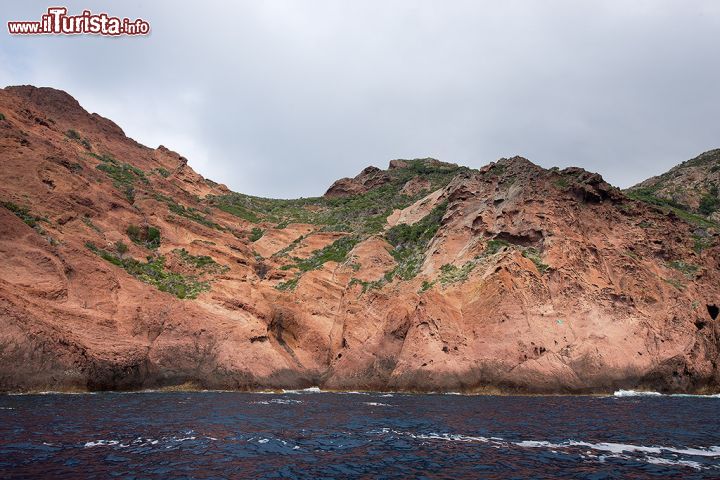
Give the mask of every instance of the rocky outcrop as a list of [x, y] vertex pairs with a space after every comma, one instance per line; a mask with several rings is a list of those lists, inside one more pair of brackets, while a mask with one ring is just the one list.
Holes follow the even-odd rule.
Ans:
[[27, 87], [0, 89], [0, 264], [0, 391], [137, 389], [167, 387], [240, 389], [319, 388], [427, 391], [591, 393], [624, 388], [703, 393], [720, 391], [718, 323], [720, 296], [718, 229], [711, 216], [701, 216], [661, 203], [631, 197], [606, 183], [600, 175], [578, 169], [546, 170], [521, 157], [501, 159], [476, 171], [431, 159], [392, 161], [386, 171], [371, 166], [356, 177], [335, 182], [324, 198], [293, 200], [259, 199], [238, 194], [195, 173], [182, 156], [163, 147], [151, 150], [129, 139], [111, 121], [85, 111], [65, 92]]
[[371, 189], [382, 185], [388, 182], [389, 178], [385, 172], [376, 167], [371, 166], [366, 168], [354, 178], [344, 178], [337, 181], [326, 191], [325, 196], [329, 198], [334, 198], [364, 193]]

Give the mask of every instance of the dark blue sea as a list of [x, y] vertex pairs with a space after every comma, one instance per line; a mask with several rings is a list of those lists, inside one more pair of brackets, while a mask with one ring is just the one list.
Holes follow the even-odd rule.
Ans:
[[325, 393], [303, 391], [278, 394], [255, 394], [227, 392], [0, 395], [0, 478], [109, 479], [155, 479], [286, 478], [290, 479], [391, 478], [465, 479], [488, 478], [720, 478], [720, 398], [679, 397], [671, 396], [539, 397]]

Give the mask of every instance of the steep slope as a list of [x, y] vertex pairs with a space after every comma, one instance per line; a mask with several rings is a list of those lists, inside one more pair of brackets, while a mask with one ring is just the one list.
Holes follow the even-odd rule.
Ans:
[[720, 195], [719, 191], [720, 183], [720, 149], [713, 149], [682, 163], [663, 174], [644, 181], [628, 190], [630, 196], [673, 210], [693, 221], [699, 221], [693, 215], [707, 218], [715, 223], [720, 222]]
[[0, 262], [0, 386], [1, 390], [74, 389], [130, 389], [163, 387], [260, 389], [318, 386], [334, 389], [595, 392], [624, 388], [648, 388], [680, 392], [718, 391], [718, 231], [711, 218], [676, 215], [675, 211], [629, 198], [596, 175], [580, 169], [545, 170], [522, 158], [501, 159], [477, 171], [431, 159], [392, 161], [387, 171], [371, 166], [356, 177], [337, 181], [323, 197], [293, 200], [273, 200], [238, 194], [195, 173], [183, 157], [162, 147], [151, 149], [133, 142], [111, 121], [87, 112], [66, 93], [47, 88], [9, 87], [0, 91]]

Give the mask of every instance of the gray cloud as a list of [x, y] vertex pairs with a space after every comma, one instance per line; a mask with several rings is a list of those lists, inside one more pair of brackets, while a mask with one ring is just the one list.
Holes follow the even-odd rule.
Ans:
[[[184, 154], [198, 171], [239, 191], [265, 196], [286, 197], [318, 195], [336, 178], [353, 175], [369, 164], [384, 166], [390, 158], [432, 157], [477, 167], [503, 156], [521, 154], [546, 167], [576, 165], [599, 172], [616, 185], [626, 187], [719, 144], [720, 68], [720, 5], [713, 1], [578, 2], [574, 1], [318, 1], [218, 2], [134, 1], [116, 2], [68, 1], [71, 13], [85, 8], [151, 21], [152, 35], [146, 38], [46, 37], [0, 37], [0, 83], [48, 85], [67, 90], [86, 107], [118, 122], [128, 135], [152, 147], [163, 144]], [[17, 1], [3, 4], [2, 21], [38, 18], [48, 5], [39, 2]]]

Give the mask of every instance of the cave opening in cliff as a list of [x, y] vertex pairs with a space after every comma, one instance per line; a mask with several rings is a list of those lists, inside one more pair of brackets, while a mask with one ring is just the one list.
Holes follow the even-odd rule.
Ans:
[[714, 304], [707, 304], [707, 309], [710, 316], [713, 320], [717, 319], [718, 315], [720, 312], [720, 307]]

